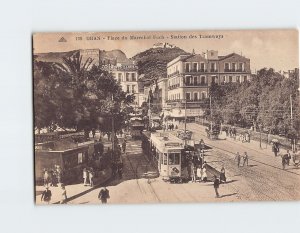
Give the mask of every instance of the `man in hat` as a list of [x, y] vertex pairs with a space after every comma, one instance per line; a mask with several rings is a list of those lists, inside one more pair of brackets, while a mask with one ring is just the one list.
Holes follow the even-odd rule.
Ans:
[[101, 189], [98, 195], [98, 199], [102, 201], [101, 202], [102, 204], [106, 204], [107, 203], [107, 199], [111, 198], [110, 197], [109, 194], [109, 190], [105, 187], [102, 189]]
[[234, 160], [238, 161], [237, 162], [237, 165], [239, 168], [240, 164], [241, 157], [238, 151], [237, 153]]
[[219, 198], [220, 197], [218, 191], [220, 183], [220, 182], [216, 175], [214, 177], [214, 186], [216, 197], [217, 198]]
[[46, 202], [48, 204], [50, 203], [52, 195], [51, 190], [50, 191], [48, 185], [42, 194], [41, 198], [41, 202], [42, 201]]

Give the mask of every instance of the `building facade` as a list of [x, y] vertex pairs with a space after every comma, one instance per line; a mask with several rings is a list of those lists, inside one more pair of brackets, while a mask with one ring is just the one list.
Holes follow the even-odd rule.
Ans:
[[113, 64], [103, 65], [103, 69], [104, 69], [110, 72], [119, 84], [124, 92], [125, 92], [129, 94], [134, 94], [135, 98], [135, 103], [132, 105], [139, 107], [140, 107], [143, 101], [144, 100], [140, 98], [139, 92], [138, 79], [138, 67], [133, 63], [135, 62], [129, 62], [125, 63], [116, 63], [114, 66]]
[[185, 117], [185, 110], [188, 117], [192, 117], [201, 116], [203, 113], [203, 106], [205, 99], [207, 99], [209, 95], [209, 88], [212, 84], [223, 85], [230, 82], [240, 82], [250, 81], [251, 77], [250, 63], [250, 59], [244, 57], [235, 53], [232, 53], [226, 56], [219, 56], [217, 51], [211, 50], [201, 54], [180, 55], [176, 58], [167, 64], [168, 88], [167, 102], [170, 109], [169, 116], [176, 118], [181, 118]]

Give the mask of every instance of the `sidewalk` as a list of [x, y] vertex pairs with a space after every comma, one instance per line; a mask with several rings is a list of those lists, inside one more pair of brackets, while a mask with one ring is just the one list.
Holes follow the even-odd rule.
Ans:
[[[238, 140], [234, 140], [233, 138], [227, 137], [226, 140], [211, 140], [206, 137], [205, 130], [206, 127], [195, 123], [187, 123], [187, 129], [192, 130], [194, 133], [192, 137], [195, 139], [203, 138], [206, 144], [214, 146], [217, 150], [218, 148], [229, 153], [227, 153], [233, 159], [237, 151], [242, 155], [245, 152], [247, 152], [250, 160], [265, 164], [266, 165], [271, 166], [278, 169], [282, 169], [281, 160], [280, 156], [275, 157], [273, 151], [272, 153], [271, 145], [267, 145], [264, 143], [262, 143], [262, 149], [260, 149], [260, 142], [258, 141], [251, 140], [250, 143], [246, 142], [242, 143], [242, 142]], [[300, 175], [300, 169], [295, 168], [291, 160], [291, 165], [286, 170]], [[285, 152], [285, 149], [281, 149], [281, 152]], [[183, 125], [180, 125], [179, 128], [183, 128]]]
[[[71, 200], [76, 197], [83, 195], [93, 190], [98, 187], [102, 184], [108, 181], [111, 177], [111, 168], [104, 170], [98, 177], [94, 179], [94, 187], [86, 186], [83, 185], [83, 183], [78, 184], [68, 185], [65, 187], [67, 194], [67, 198], [68, 196], [67, 202]], [[60, 202], [61, 198], [61, 188], [59, 184], [58, 187], [52, 187], [48, 188], [50, 189], [52, 193], [52, 197], [50, 203], [53, 204], [57, 204]], [[44, 190], [45, 190], [44, 186], [36, 186], [36, 195], [35, 200], [37, 205], [45, 204], [47, 203], [42, 202], [41, 199], [41, 195]]]

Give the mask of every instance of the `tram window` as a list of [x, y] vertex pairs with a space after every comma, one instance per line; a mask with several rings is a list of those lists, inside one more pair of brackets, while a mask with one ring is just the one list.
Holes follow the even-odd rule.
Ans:
[[167, 165], [167, 153], [164, 153], [163, 156], [163, 164], [166, 165]]
[[179, 154], [177, 153], [170, 153], [169, 156], [169, 165], [179, 165], [180, 163], [179, 158]]
[[180, 158], [179, 160], [180, 157], [178, 153], [177, 152], [174, 156], [175, 163], [176, 165], [180, 164]]

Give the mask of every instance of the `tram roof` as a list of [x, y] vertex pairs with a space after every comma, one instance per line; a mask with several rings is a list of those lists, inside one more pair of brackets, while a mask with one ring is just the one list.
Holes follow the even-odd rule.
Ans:
[[155, 147], [161, 150], [161, 151], [167, 149], [184, 149], [183, 141], [172, 134], [168, 132], [159, 131], [155, 131], [157, 132], [151, 133], [151, 140]]

